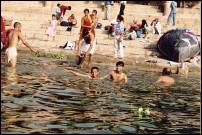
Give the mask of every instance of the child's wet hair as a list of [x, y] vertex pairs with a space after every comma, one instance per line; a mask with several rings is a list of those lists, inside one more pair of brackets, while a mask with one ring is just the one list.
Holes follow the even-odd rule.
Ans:
[[19, 25], [21, 25], [21, 23], [19, 22], [15, 22], [14, 24], [14, 28], [15, 28]]
[[122, 61], [118, 61], [116, 64], [116, 66], [120, 66], [124, 67], [124, 62]]
[[91, 74], [95, 68], [98, 72], [99, 70], [99, 68], [97, 67], [92, 67], [91, 70]]
[[163, 68], [162, 73], [162, 75], [166, 76], [164, 75], [170, 75], [171, 73], [170, 69], [169, 71], [168, 68]]
[[56, 17], [56, 15], [54, 14], [52, 14], [52, 17]]

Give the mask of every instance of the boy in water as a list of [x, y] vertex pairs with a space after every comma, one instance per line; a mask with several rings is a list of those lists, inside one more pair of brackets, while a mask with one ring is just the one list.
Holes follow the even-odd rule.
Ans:
[[[162, 84], [164, 86], [170, 86], [174, 84], [175, 82], [174, 78], [170, 77], [169, 75], [172, 73], [170, 69], [169, 71], [168, 68], [163, 68], [162, 75], [163, 76], [160, 76], [156, 82], [157, 83]], [[179, 69], [177, 68], [176, 75], [179, 71]]]
[[73, 74], [77, 76], [84, 77], [94, 80], [103, 79], [99, 77], [99, 68], [97, 67], [92, 67], [91, 69], [91, 73], [89, 75], [83, 74], [73, 71], [69, 68], [65, 68], [64, 70]]
[[35, 52], [37, 52], [32, 49], [32, 48], [24, 39], [21, 32], [21, 23], [17, 22], [15, 22], [14, 25], [14, 30], [9, 33], [8, 38], [8, 48], [6, 49], [6, 53], [8, 61], [8, 63], [10, 63], [12, 67], [16, 67], [17, 57], [17, 49], [16, 47], [21, 39], [22, 43], [32, 51]]
[[127, 75], [124, 73], [123, 72], [124, 62], [120, 61], [119, 60], [116, 64], [116, 69], [109, 72], [110, 73], [103, 78], [105, 78], [109, 77], [109, 75], [112, 80], [114, 84], [121, 84], [122, 81], [124, 81], [124, 83], [127, 83], [128, 81]]

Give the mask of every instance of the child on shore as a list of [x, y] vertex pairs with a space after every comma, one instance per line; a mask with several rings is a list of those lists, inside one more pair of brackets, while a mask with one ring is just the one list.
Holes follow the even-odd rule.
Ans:
[[49, 39], [49, 37], [53, 37], [53, 41], [55, 38], [55, 31], [57, 23], [56, 17], [57, 16], [53, 14], [52, 17], [52, 21], [51, 19], [50, 26], [49, 25], [48, 29], [46, 33], [48, 37], [48, 41]]

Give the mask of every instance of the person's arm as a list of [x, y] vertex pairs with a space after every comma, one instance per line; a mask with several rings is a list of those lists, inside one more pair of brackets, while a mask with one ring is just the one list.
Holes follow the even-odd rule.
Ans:
[[109, 74], [106, 75], [102, 77], [100, 77], [100, 80], [108, 79], [107, 78], [111, 75]]
[[126, 75], [125, 75], [124, 79], [125, 83], [128, 83], [128, 79]]
[[73, 71], [69, 69], [65, 68], [64, 70], [73, 74], [77, 76], [90, 78], [90, 76], [88, 75], [83, 74]]
[[20, 31], [18, 35], [18, 36], [24, 45], [30, 49], [32, 51], [36, 53], [35, 49], [34, 51], [33, 49], [29, 43], [25, 41]]

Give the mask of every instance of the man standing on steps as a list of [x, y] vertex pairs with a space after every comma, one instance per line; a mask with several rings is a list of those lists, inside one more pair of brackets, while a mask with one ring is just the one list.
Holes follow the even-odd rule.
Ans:
[[7, 49], [6, 50], [6, 54], [8, 62], [9, 63], [11, 64], [11, 67], [16, 67], [17, 57], [17, 45], [19, 42], [21, 40], [23, 44], [31, 50], [31, 51], [35, 52], [37, 51], [34, 51], [30, 45], [26, 42], [22, 36], [21, 29], [21, 23], [17, 22], [15, 22], [14, 25], [14, 30], [9, 33], [8, 38], [8, 45], [9, 45]]
[[107, 0], [109, 1], [104, 1], [104, 20], [110, 20], [110, 12], [109, 14], [111, 6], [112, 5], [112, 1]]
[[168, 26], [172, 17], [173, 22], [173, 26], [175, 26], [176, 17], [177, 3], [174, 1], [172, 1], [170, 5], [171, 10], [167, 20], [167, 24]]

